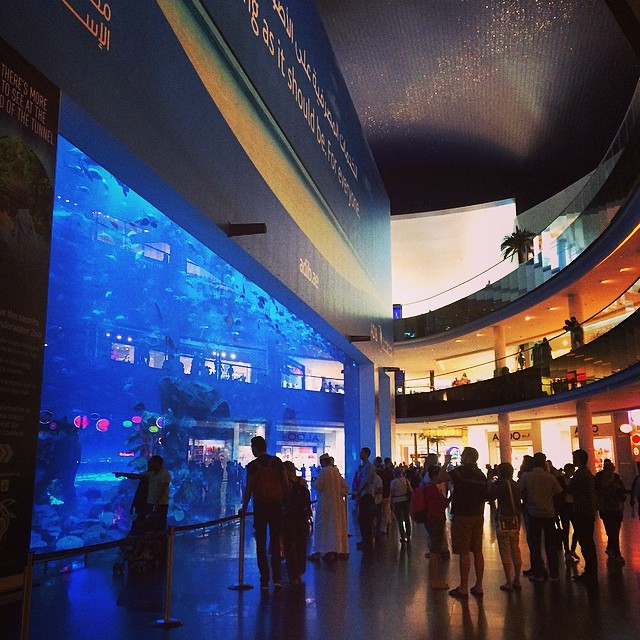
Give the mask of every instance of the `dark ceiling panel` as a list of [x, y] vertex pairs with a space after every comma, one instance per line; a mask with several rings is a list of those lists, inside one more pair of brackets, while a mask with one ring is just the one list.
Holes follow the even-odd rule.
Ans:
[[413, 0], [315, 0], [324, 22], [391, 201], [392, 214], [426, 211], [515, 197], [520, 212], [561, 190], [594, 168], [603, 156], [621, 121], [637, 81], [640, 68], [636, 56], [605, 0]]

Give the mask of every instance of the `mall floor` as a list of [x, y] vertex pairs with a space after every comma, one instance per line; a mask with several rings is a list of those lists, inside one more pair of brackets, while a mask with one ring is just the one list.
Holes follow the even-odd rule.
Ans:
[[[457, 601], [446, 592], [427, 589], [424, 531], [416, 529], [409, 545], [400, 546], [395, 529], [372, 553], [356, 551], [356, 536], [350, 537], [351, 553], [348, 560], [308, 564], [303, 586], [259, 591], [253, 539], [248, 535], [245, 581], [255, 587], [242, 592], [228, 589], [238, 583], [238, 526], [233, 523], [211, 530], [206, 538], [193, 532], [176, 536], [170, 611], [164, 610], [166, 574], [162, 569], [139, 574], [126, 569], [123, 576], [113, 576], [112, 566], [120, 558], [116, 549], [100, 552], [61, 571], [61, 567], [36, 565], [29, 630], [30, 640], [127, 640], [276, 639], [300, 640], [309, 639], [453, 639], [636, 640], [640, 635], [640, 521], [626, 513], [621, 538], [626, 566], [606, 566], [601, 522], [597, 527], [600, 573], [597, 587], [573, 582], [570, 577], [581, 567], [567, 567], [558, 583], [535, 584], [525, 581], [521, 592], [505, 593], [499, 590], [503, 575], [497, 549], [489, 524], [485, 523], [485, 598]], [[0, 607], [0, 639], [20, 639], [20, 600], [8, 598]], [[443, 571], [452, 587], [457, 585], [457, 560], [443, 561]], [[173, 628], [156, 624], [170, 618], [181, 624]], [[529, 556], [522, 541], [525, 563]]]

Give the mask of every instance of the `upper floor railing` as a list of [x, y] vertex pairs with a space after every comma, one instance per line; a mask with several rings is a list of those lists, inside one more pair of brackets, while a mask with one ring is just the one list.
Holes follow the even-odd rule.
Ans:
[[[538, 234], [534, 240], [534, 255], [530, 260], [496, 282], [490, 282], [482, 289], [462, 299], [437, 309], [409, 317], [394, 319], [394, 338], [396, 342], [435, 335], [483, 317], [513, 302], [546, 282], [572, 262], [602, 235], [622, 206], [635, 191], [638, 186], [640, 171], [640, 83], [634, 94], [620, 129], [602, 161], [578, 193], [554, 221]], [[431, 302], [427, 300], [403, 306], [403, 317], [420, 303]], [[481, 275], [486, 280], [487, 273]]]
[[[511, 373], [507, 372], [489, 379], [427, 392], [396, 395], [396, 419], [407, 419], [449, 414], [513, 404], [564, 393], [596, 382], [640, 363], [640, 306], [636, 305], [634, 310], [617, 315], [621, 321], [605, 333], [580, 346], [568, 351], [559, 357], [542, 360], [534, 365]], [[550, 341], [568, 339], [567, 334], [561, 334]]]

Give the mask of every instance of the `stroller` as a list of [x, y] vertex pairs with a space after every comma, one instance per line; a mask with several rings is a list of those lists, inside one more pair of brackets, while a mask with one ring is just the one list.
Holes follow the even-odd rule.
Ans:
[[155, 570], [161, 566], [165, 558], [167, 533], [157, 513], [146, 502], [147, 488], [146, 483], [141, 480], [132, 503], [131, 512], [137, 514], [125, 539], [121, 541], [120, 548], [121, 560], [114, 563], [113, 568], [113, 576], [124, 575], [125, 564], [131, 573], [142, 574]]

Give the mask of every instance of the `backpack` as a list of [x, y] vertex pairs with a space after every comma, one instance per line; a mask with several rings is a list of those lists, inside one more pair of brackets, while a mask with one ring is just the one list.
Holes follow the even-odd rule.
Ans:
[[310, 493], [304, 481], [296, 481], [291, 486], [288, 491], [285, 502], [285, 510], [284, 508], [285, 517], [296, 518], [309, 518], [311, 515], [311, 504]]
[[252, 490], [254, 502], [258, 502], [264, 504], [270, 504], [282, 501], [284, 494], [283, 476], [284, 472], [282, 466], [277, 464], [278, 458], [269, 455], [266, 464], [261, 464], [260, 460], [256, 461], [257, 469], [252, 478]]
[[427, 507], [425, 497], [425, 491], [426, 485], [419, 485], [413, 492], [411, 496], [409, 508], [410, 517], [417, 523], [424, 523], [426, 519]]

